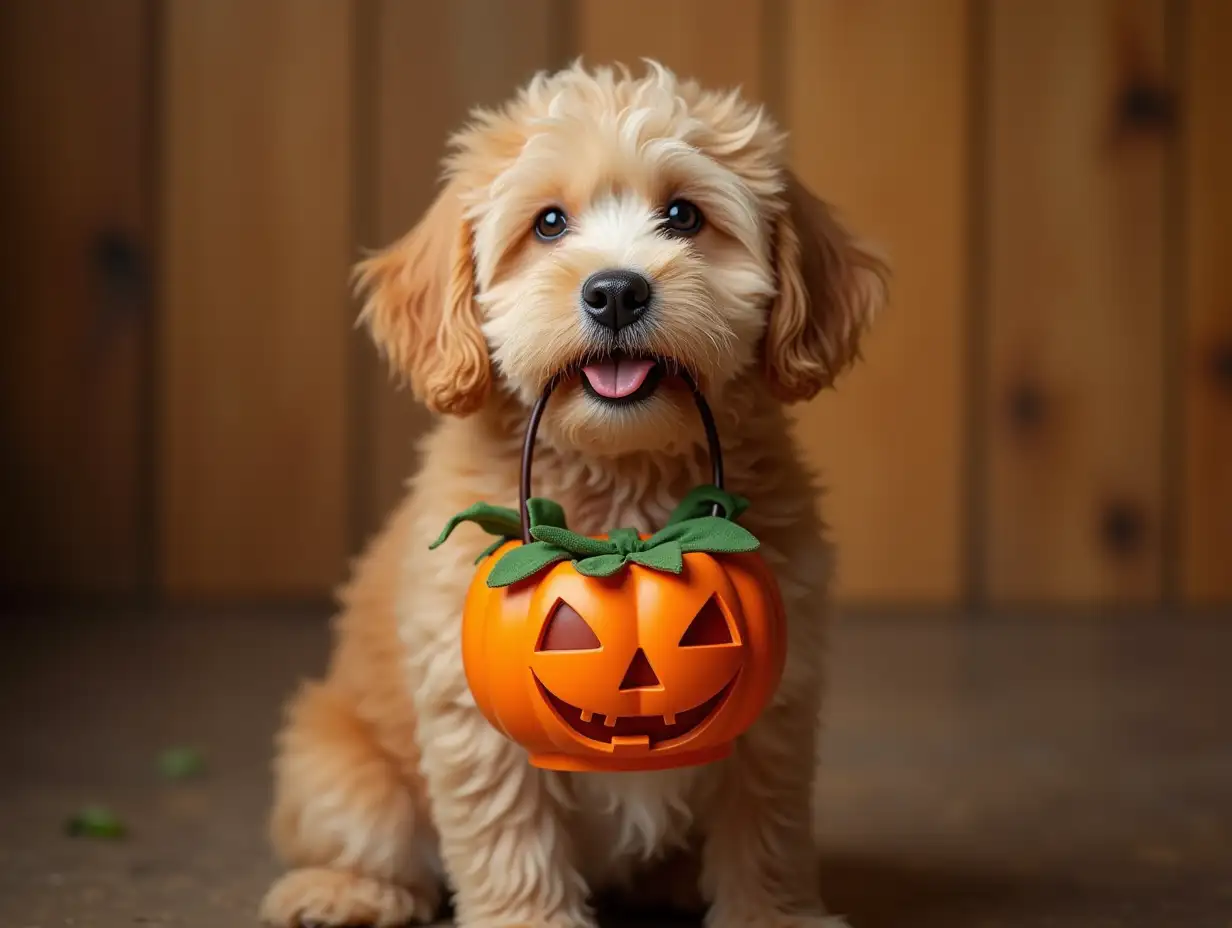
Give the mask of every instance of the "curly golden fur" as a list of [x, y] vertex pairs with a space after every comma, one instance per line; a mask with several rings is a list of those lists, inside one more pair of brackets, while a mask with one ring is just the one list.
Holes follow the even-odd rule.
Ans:
[[[382, 351], [423, 403], [443, 416], [423, 443], [423, 464], [400, 507], [360, 560], [343, 595], [330, 670], [294, 696], [278, 746], [272, 841], [292, 870], [270, 890], [262, 911], [269, 924], [390, 925], [431, 917], [448, 886], [465, 927], [593, 925], [592, 894], [622, 891], [634, 901], [705, 905], [711, 926], [820, 926], [828, 921], [817, 885], [811, 815], [825, 611], [832, 556], [816, 511], [816, 488], [789, 435], [783, 404], [813, 397], [857, 357], [860, 337], [885, 299], [885, 268], [783, 166], [783, 135], [764, 111], [733, 93], [708, 92], [652, 63], [645, 75], [577, 66], [537, 77], [502, 108], [481, 111], [453, 138], [441, 192], [423, 220], [402, 239], [359, 265], [364, 320]], [[753, 500], [744, 518], [779, 578], [788, 614], [788, 660], [775, 699], [727, 760], [701, 767], [644, 773], [572, 774], [539, 770], [480, 716], [462, 673], [459, 614], [476, 552], [488, 542], [471, 526], [429, 557], [422, 549], [450, 516], [479, 499], [513, 504], [527, 407], [553, 375], [611, 345], [631, 354], [669, 358], [693, 371], [717, 412], [731, 488]], [[541, 431], [535, 492], [563, 503], [576, 530], [596, 534], [614, 526], [656, 527], [686, 490], [707, 477], [703, 436], [687, 393], [669, 376], [653, 394], [633, 407], [601, 403], [571, 380], [557, 390]], [[578, 304], [582, 280], [606, 267], [635, 268], [652, 282], [654, 296], [645, 322], [611, 335], [586, 324]], [[690, 239], [662, 234], [662, 209], [676, 197], [699, 206], [706, 224]], [[568, 213], [569, 234], [545, 243], [531, 233], [536, 214], [552, 205]]]

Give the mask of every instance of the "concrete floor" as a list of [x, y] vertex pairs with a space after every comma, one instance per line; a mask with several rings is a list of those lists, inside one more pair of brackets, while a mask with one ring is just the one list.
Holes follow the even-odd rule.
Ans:
[[[833, 678], [820, 805], [826, 861], [821, 877], [828, 902], [857, 928], [1025, 928], [1032, 925], [1060, 928], [1229, 928], [1232, 924], [1232, 622], [1226, 617], [1058, 617], [977, 622], [918, 617], [853, 616], [838, 623], [829, 659]], [[275, 868], [263, 840], [271, 734], [292, 681], [321, 669], [329, 639], [320, 613], [264, 611], [163, 615], [15, 616], [0, 618], [0, 725], [10, 750], [0, 770], [0, 924], [1, 928], [246, 927]], [[120, 843], [68, 838], [61, 825], [76, 808], [92, 802], [106, 802], [124, 817], [132, 834]], [[155, 764], [162, 747], [193, 743], [208, 751], [209, 773], [194, 783], [167, 783]]]

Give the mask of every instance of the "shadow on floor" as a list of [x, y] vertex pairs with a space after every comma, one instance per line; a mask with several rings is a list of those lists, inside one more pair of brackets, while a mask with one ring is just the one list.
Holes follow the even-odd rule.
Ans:
[[942, 925], [952, 928], [975, 928], [997, 924], [997, 918], [1011, 912], [1018, 916], [1024, 914], [1033, 898], [1045, 896], [1055, 897], [1056, 887], [1044, 887], [1039, 879], [967, 868], [920, 865], [886, 859], [830, 856], [823, 865], [822, 883], [824, 897], [831, 911], [847, 916], [857, 928], [891, 928]]
[[[956, 868], [922, 867], [885, 859], [832, 856], [822, 869], [823, 894], [832, 914], [845, 916], [854, 928], [915, 928], [920, 925], [953, 928], [982, 928], [1001, 923], [998, 917], [1011, 912], [1016, 916], [1030, 910], [1032, 898], [1056, 898], [1059, 889], [1034, 878]], [[669, 910], [637, 908], [606, 900], [600, 904], [600, 922], [606, 928], [700, 926], [701, 918]]]

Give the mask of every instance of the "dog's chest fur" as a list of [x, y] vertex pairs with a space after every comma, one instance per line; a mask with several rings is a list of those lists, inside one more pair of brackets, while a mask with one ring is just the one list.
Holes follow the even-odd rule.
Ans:
[[661, 771], [581, 774], [564, 774], [565, 789], [570, 797], [571, 830], [586, 876], [596, 887], [617, 886], [628, 881], [640, 865], [686, 847], [708, 809], [718, 771], [714, 765]]
[[544, 462], [536, 471], [536, 492], [556, 500], [564, 506], [571, 529], [586, 534], [599, 534], [617, 528], [633, 528], [651, 533], [661, 528], [674, 506], [687, 491], [707, 479], [706, 458], [699, 452], [687, 459], [667, 454], [644, 453], [613, 461], [598, 460], [550, 451], [540, 455]]

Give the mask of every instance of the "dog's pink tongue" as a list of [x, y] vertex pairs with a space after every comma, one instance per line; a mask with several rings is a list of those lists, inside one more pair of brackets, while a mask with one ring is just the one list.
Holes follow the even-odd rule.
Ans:
[[653, 368], [655, 362], [648, 360], [616, 359], [588, 365], [583, 368], [583, 373], [594, 390], [602, 396], [615, 399], [628, 396], [640, 388]]

